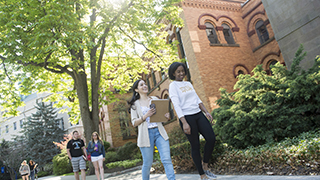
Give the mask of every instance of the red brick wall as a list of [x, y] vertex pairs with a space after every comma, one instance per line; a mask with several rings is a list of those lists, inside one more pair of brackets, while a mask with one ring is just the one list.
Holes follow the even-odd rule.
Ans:
[[[241, 7], [240, 3], [233, 3], [223, 2], [223, 4], [216, 3], [214, 7], [198, 7], [193, 5], [183, 4], [183, 9], [185, 24], [184, 28], [188, 28], [188, 32], [183, 32], [182, 36], [189, 36], [192, 46], [187, 46], [186, 51], [194, 51], [195, 57], [188, 58], [189, 63], [196, 63], [198, 67], [192, 68], [190, 70], [192, 75], [196, 70], [199, 74], [204, 88], [195, 87], [200, 97], [209, 111], [210, 111], [217, 107], [215, 102], [220, 96], [219, 88], [225, 88], [228, 92], [232, 92], [236, 79], [233, 73], [233, 69], [235, 65], [240, 64], [244, 65], [250, 72], [257, 63], [253, 54], [250, 41], [246, 32], [246, 27], [242, 17]], [[202, 17], [199, 24], [204, 25], [204, 23], [209, 21], [215, 26], [221, 26], [223, 22], [227, 24], [232, 28], [238, 27], [239, 31], [232, 32], [235, 42], [240, 47], [210, 46], [205, 29], [200, 29], [198, 26], [198, 20], [202, 14], [211, 14]], [[216, 31], [219, 39], [222, 44], [226, 44], [223, 33], [222, 31]], [[199, 81], [196, 77], [192, 76], [192, 81]], [[231, 9], [226, 10], [229, 3]], [[210, 15], [214, 16], [215, 18], [211, 17]]]
[[[119, 147], [124, 145], [125, 143], [130, 142], [137, 142], [136, 137], [135, 137], [131, 139], [126, 139], [124, 140], [121, 132], [121, 128], [120, 124], [118, 107], [119, 104], [127, 104], [126, 101], [130, 99], [132, 95], [132, 93], [125, 93], [127, 94], [119, 95], [121, 94], [116, 94], [116, 97], [120, 99], [120, 101], [108, 105], [108, 111], [110, 124], [111, 130], [111, 135], [114, 148], [115, 147]], [[131, 123], [131, 119], [130, 114], [128, 114], [129, 122], [131, 128], [133, 128], [132, 124]], [[133, 130], [132, 135], [136, 135], [134, 131]]]
[[[268, 18], [261, 0], [253, 0], [248, 2], [242, 9], [242, 17], [246, 26], [246, 31], [250, 40], [251, 47], [254, 52], [254, 56], [257, 64], [263, 64], [263, 68], [267, 70], [269, 69], [268, 64], [270, 60], [274, 60], [278, 61], [283, 64], [284, 60], [281, 54], [280, 49], [278, 44], [274, 38], [274, 33]], [[258, 49], [257, 48], [262, 45], [261, 44], [257, 33], [255, 29], [255, 25], [259, 20], [263, 20], [266, 24], [267, 30], [268, 30], [269, 38], [274, 40], [272, 40], [267, 44]]]

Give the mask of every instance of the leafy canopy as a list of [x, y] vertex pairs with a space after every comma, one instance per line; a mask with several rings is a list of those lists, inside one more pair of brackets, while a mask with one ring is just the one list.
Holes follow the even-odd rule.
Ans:
[[[106, 104], [116, 100], [112, 94], [112, 88], [121, 89], [122, 92], [129, 89], [133, 79], [139, 78], [142, 72], [147, 73], [148, 68], [160, 69], [160, 67], [166, 67], [177, 58], [175, 44], [166, 43], [167, 32], [163, 30], [169, 22], [178, 27], [182, 27], [182, 21], [179, 17], [179, 9], [177, 5], [181, 0], [122, 0], [116, 1], [98, 0], [7, 0], [0, 2], [0, 57], [1, 61], [0, 76], [1, 85], [0, 98], [2, 109], [8, 115], [17, 115], [17, 107], [24, 105], [19, 96], [33, 93], [48, 92], [53, 93], [47, 100], [56, 101], [55, 107], [68, 106], [70, 115], [75, 123], [79, 118], [79, 105], [92, 110], [97, 108], [91, 104], [99, 100], [100, 104]], [[82, 100], [89, 105], [81, 105]]]

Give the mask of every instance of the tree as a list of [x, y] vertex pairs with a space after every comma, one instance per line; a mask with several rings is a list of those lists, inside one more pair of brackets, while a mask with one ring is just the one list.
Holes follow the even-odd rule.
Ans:
[[57, 114], [56, 110], [52, 107], [52, 103], [46, 104], [43, 102], [37, 102], [37, 104], [35, 107], [38, 111], [36, 113], [31, 115], [31, 116], [24, 124], [22, 132], [22, 137], [25, 137], [25, 141], [28, 143], [26, 148], [28, 153], [28, 157], [36, 162], [40, 162], [44, 164], [50, 163], [53, 157], [61, 152], [56, 145], [52, 142], [62, 140], [64, 136], [64, 132], [59, 126], [60, 121], [61, 123], [62, 118], [57, 118]]
[[220, 107], [213, 111], [213, 116], [217, 121], [215, 127], [215, 131], [218, 137], [224, 142], [236, 147], [243, 148], [250, 146], [256, 146], [270, 142], [283, 140], [284, 138], [297, 136], [300, 133], [320, 128], [320, 68], [320, 58], [316, 58], [313, 67], [306, 71], [300, 69], [299, 64], [305, 56], [303, 52], [303, 46], [298, 49], [290, 71], [284, 66], [278, 63], [272, 67], [273, 76], [268, 76], [260, 64], [253, 71], [253, 75], [240, 75], [238, 81], [233, 88], [238, 90], [232, 93], [227, 93], [225, 89], [221, 89], [221, 98], [217, 101]]
[[[15, 176], [18, 175], [19, 175], [19, 169], [25, 153], [25, 149], [20, 149], [24, 147], [23, 146], [19, 146], [19, 141], [17, 142], [11, 142], [3, 140], [2, 141], [0, 144], [0, 164], [3, 164], [8, 172], [9, 172], [11, 180], [15, 180]], [[1, 178], [1, 174], [0, 176]]]
[[[1, 87], [0, 94], [0, 99], [9, 99], [5, 102], [1, 100], [1, 105], [4, 111], [9, 111], [4, 115], [14, 115], [18, 113], [16, 108], [23, 105], [18, 92], [24, 95], [34, 92], [49, 92], [54, 93], [47, 99], [58, 102], [55, 107], [67, 106], [71, 108], [69, 114], [73, 123], [77, 122], [81, 117], [87, 142], [92, 132], [99, 130], [99, 105], [111, 103], [115, 100], [112, 90], [114, 88], [119, 89], [123, 92], [129, 89], [132, 82], [151, 67], [158, 71], [162, 67], [166, 67], [177, 58], [176, 44], [167, 44], [166, 39], [167, 33], [164, 29], [169, 20], [173, 25], [182, 26], [182, 21], [179, 17], [179, 9], [178, 4], [181, 0], [121, 0], [117, 1], [109, 0], [27, 0], [23, 1], [15, 0], [0, 1], [0, 57], [2, 66], [0, 76]], [[143, 57], [150, 60], [143, 60], [141, 50], [145, 51]], [[19, 80], [21, 83], [18, 89], [16, 85]]]

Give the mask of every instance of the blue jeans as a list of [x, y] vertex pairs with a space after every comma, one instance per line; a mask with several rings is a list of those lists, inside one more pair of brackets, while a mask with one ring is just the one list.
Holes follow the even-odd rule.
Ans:
[[31, 170], [30, 173], [30, 180], [35, 180], [35, 170]]
[[150, 147], [140, 147], [140, 150], [142, 154], [143, 159], [142, 174], [142, 179], [145, 180], [149, 180], [150, 176], [150, 170], [153, 162], [154, 146], [156, 145], [158, 150], [160, 154], [160, 158], [165, 170], [168, 180], [175, 180], [174, 168], [173, 167], [171, 159], [170, 150], [169, 140], [164, 140], [164, 139], [159, 132], [158, 128], [147, 129], [149, 133]]

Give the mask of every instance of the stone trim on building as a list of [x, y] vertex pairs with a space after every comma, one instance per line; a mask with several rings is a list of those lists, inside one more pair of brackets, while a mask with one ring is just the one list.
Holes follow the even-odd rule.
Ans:
[[241, 3], [236, 3], [216, 1], [204, 0], [185, 0], [181, 3], [185, 6], [187, 6], [197, 8], [215, 9], [216, 10], [229, 11], [240, 12], [241, 10]]
[[[233, 23], [234, 27], [232, 27], [232, 31], [235, 32], [239, 32], [240, 29], [236, 23], [233, 19], [226, 15], [221, 15], [216, 18], [215, 16], [209, 13], [203, 13], [205, 14], [201, 14], [198, 19], [198, 28], [202, 30], [205, 30], [206, 28], [207, 27], [203, 24], [201, 24], [201, 20], [204, 16], [208, 16], [213, 18], [218, 22], [220, 18], [226, 18], [228, 19]], [[219, 26], [216, 27], [217, 32], [219, 30], [223, 30], [223, 27]]]

